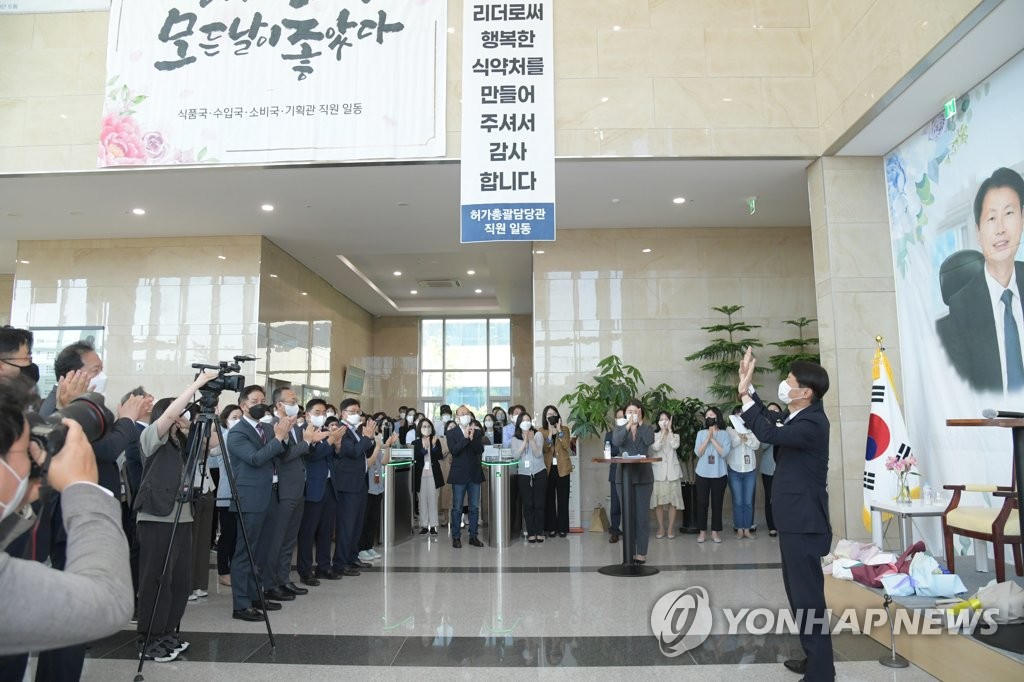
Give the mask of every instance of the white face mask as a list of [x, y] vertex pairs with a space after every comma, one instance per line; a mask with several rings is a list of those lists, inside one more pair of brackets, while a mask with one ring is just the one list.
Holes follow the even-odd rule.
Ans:
[[406, 418], [407, 423], [411, 424], [414, 423], [415, 419], [415, 415], [407, 415]]
[[663, 429], [668, 428], [669, 426], [669, 421], [667, 420], [660, 420], [659, 422], [659, 426]]
[[441, 420], [443, 424], [446, 424], [452, 420], [452, 416], [445, 414], [441, 416]]
[[27, 474], [24, 478], [19, 477], [17, 473], [7, 462], [0, 458], [0, 463], [19, 481], [18, 486], [11, 500], [5, 503], [0, 503], [0, 508], [3, 508], [0, 512], [0, 520], [5, 519], [13, 513], [20, 507], [28, 488], [29, 482], [29, 478]]
[[459, 424], [463, 427], [467, 427], [471, 424], [472, 419], [470, 415], [459, 415]]
[[425, 436], [429, 436], [432, 435], [432, 429], [428, 426], [425, 427], [421, 429], [421, 434]]
[[787, 405], [791, 403], [792, 399], [790, 396], [790, 392], [792, 389], [786, 380], [783, 380], [780, 384], [778, 390], [778, 396], [779, 400]]
[[269, 424], [273, 422], [273, 416], [269, 414], [262, 416], [262, 418], [258, 421], [265, 424]]
[[348, 414], [345, 418], [347, 423], [352, 427], [356, 427], [360, 424], [362, 417], [358, 414]]
[[326, 420], [326, 415], [310, 415], [310, 424], [317, 428], [322, 428]]
[[494, 427], [494, 423], [493, 421], [488, 419], [484, 421], [484, 426], [489, 429]]
[[529, 431], [532, 427], [532, 421], [528, 419], [524, 419], [520, 425], [521, 431]]
[[232, 418], [234, 419], [228, 419], [227, 421], [227, 425], [229, 430], [239, 423], [241, 419], [237, 418]]
[[627, 423], [627, 419], [624, 417], [619, 417], [621, 418], [616, 418], [615, 422], [616, 426], [620, 426], [618, 427], [625, 426]]
[[297, 404], [293, 405], [284, 404], [284, 412], [287, 417], [294, 417], [298, 415], [300, 407]]
[[102, 370], [91, 380], [92, 389], [91, 390], [97, 393], [104, 394], [106, 389], [108, 378]]

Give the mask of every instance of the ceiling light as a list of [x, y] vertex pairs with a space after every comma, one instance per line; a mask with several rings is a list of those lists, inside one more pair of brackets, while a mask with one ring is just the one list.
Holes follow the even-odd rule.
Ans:
[[449, 27], [446, 31], [450, 34], [454, 34], [455, 32], [455, 28], [453, 27]]
[[301, 292], [301, 295], [304, 296], [308, 296], [308, 293], [306, 292]]
[[417, 295], [418, 293], [418, 291], [414, 289], [412, 290], [410, 290], [410, 294], [413, 295]]
[[723, 97], [722, 100], [724, 102], [731, 102], [734, 100], [731, 98], [727, 97]]
[[222, 260], [226, 260], [227, 259], [226, 256], [222, 255], [220, 255], [219, 254], [218, 259]]
[[397, 270], [393, 272], [393, 276], [398, 277], [399, 277], [402, 275], [402, 271]]
[[476, 271], [474, 270], [467, 270], [467, 275], [472, 276], [476, 274]]
[[543, 250], [535, 250], [534, 253], [537, 254], [543, 254], [546, 252]]
[[262, 210], [266, 212], [271, 212], [274, 210], [274, 206], [271, 204], [263, 204], [261, 207]]
[[621, 30], [621, 26], [617, 25], [614, 25], [612, 28], [613, 31], [617, 32]]
[[651, 253], [652, 249], [650, 248], [646, 248], [642, 249], [642, 252], [646, 254], [647, 253]]
[[272, 273], [268, 275], [271, 278], [278, 278], [278, 275]]
[[617, 204], [621, 202], [621, 199], [617, 198], [614, 198], [610, 201], [614, 204]]
[[683, 197], [677, 197], [672, 200], [674, 204], [680, 205], [685, 203], [687, 198]]
[[28, 260], [18, 260], [17, 262], [20, 264], [30, 264], [30, 261]]
[[606, 96], [602, 97], [601, 97], [600, 101], [603, 103], [605, 103], [609, 101], [609, 98]]
[[476, 294], [481, 294], [483, 290], [478, 288], [474, 290]]
[[145, 209], [141, 208], [135, 208], [131, 210], [133, 214], [139, 216], [145, 215], [146, 213]]

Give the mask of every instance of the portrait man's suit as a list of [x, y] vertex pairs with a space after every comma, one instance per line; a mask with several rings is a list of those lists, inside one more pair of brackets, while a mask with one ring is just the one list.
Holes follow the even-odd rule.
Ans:
[[[832, 534], [829, 518], [827, 484], [830, 424], [820, 400], [792, 415], [769, 412], [755, 393], [754, 402], [742, 414], [743, 421], [761, 442], [774, 445], [776, 466], [772, 492], [772, 507], [781, 550], [784, 587], [791, 607], [798, 616], [801, 643], [807, 656], [806, 679], [812, 682], [835, 679], [833, 655], [824, 594], [824, 581], [820, 559], [830, 551]], [[804, 622], [810, 613], [818, 624], [813, 630], [814, 634], [806, 634]]]
[[[304, 507], [298, 537], [298, 548], [297, 567], [299, 575], [304, 578], [312, 578], [317, 571], [326, 571], [332, 568], [330, 552], [331, 538], [335, 528], [336, 500], [337, 493], [332, 485], [328, 485], [330, 469], [333, 457], [333, 447], [324, 440], [312, 446], [306, 458], [306, 475]], [[315, 570], [313, 551], [314, 545], [316, 549]]]
[[357, 564], [358, 542], [363, 526], [368, 486], [366, 461], [374, 449], [374, 440], [347, 428], [338, 447], [333, 453], [330, 483], [336, 492], [337, 500], [335, 520], [336, 544], [332, 562], [333, 569], [339, 572]]
[[[949, 315], [937, 321], [936, 330], [951, 362], [959, 375], [975, 390], [1001, 392], [1003, 388], [1003, 372], [997, 339], [996, 324], [1003, 325], [1003, 319], [994, 315], [991, 296], [987, 285], [984, 262], [978, 251], [978, 259], [968, 265], [971, 274], [964, 277], [964, 283], [948, 292], [946, 282], [941, 282], [943, 297], [949, 305]], [[1021, 289], [1024, 285], [1024, 262], [1015, 262], [1016, 287], [1013, 293], [1015, 303], [1020, 304]]]
[[290, 582], [291, 561], [297, 542], [304, 506], [306, 470], [306, 457], [310, 451], [310, 445], [303, 440], [301, 428], [294, 426], [289, 432], [287, 448], [273, 459], [278, 481], [275, 492], [278, 504], [267, 554], [267, 579], [264, 589], [269, 590], [280, 587]]
[[[272, 490], [274, 466], [273, 459], [285, 451], [283, 443], [276, 439], [272, 429], [259, 422], [255, 427], [245, 418], [228, 432], [227, 443], [231, 465], [234, 472], [238, 498], [238, 507], [231, 510], [238, 512], [240, 527], [238, 533], [239, 540], [231, 564], [233, 610], [246, 609], [259, 602], [255, 571], [266, 565], [266, 560], [277, 502]], [[256, 566], [251, 564], [242, 534], [241, 523], [251, 546]], [[268, 577], [261, 574], [264, 585]]]

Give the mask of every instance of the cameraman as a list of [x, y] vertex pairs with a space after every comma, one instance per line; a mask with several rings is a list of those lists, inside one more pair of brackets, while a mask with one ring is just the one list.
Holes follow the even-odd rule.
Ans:
[[[120, 508], [111, 493], [97, 485], [97, 469], [91, 446], [78, 423], [65, 419], [68, 430], [65, 446], [52, 458], [47, 475], [48, 484], [63, 496], [63, 522], [68, 538], [64, 571], [54, 570], [34, 561], [20, 560], [0, 552], [0, 591], [4, 605], [4, 618], [0, 619], [0, 655], [61, 647], [105, 637], [119, 630], [131, 614], [133, 600], [127, 542], [121, 529]], [[43, 451], [30, 441], [30, 429], [23, 415], [24, 404], [13, 384], [0, 383], [0, 519], [16, 514], [29, 519], [29, 504], [38, 497], [40, 480], [32, 470], [45, 459]]]

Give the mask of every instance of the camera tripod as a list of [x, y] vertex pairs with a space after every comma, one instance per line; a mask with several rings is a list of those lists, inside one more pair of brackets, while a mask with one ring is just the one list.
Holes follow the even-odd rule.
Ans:
[[[200, 462], [205, 466], [211, 434], [215, 432], [221, 448], [223, 465], [231, 488], [231, 503], [236, 509], [240, 508], [238, 490], [223, 435], [219, 427], [216, 407], [221, 388], [211, 390], [204, 387], [199, 391], [201, 397], [195, 403], [199, 408], [199, 413], [189, 433], [186, 447], [187, 455], [178, 492], [169, 544], [165, 556], [154, 602], [158, 603], [167, 578], [174, 538], [178, 528], [183, 505], [191, 503], [195, 478]], [[263, 587], [258, 568], [242, 517], [239, 512], [237, 522], [253, 570], [263, 616], [271, 647], [271, 655], [275, 650], [276, 646], [268, 615]], [[145, 639], [139, 655], [139, 663], [134, 682], [143, 682], [142, 672], [145, 661], [145, 653], [151, 641], [153, 624], [156, 614], [155, 608], [150, 616]], [[241, 585], [232, 589], [242, 589]]]

